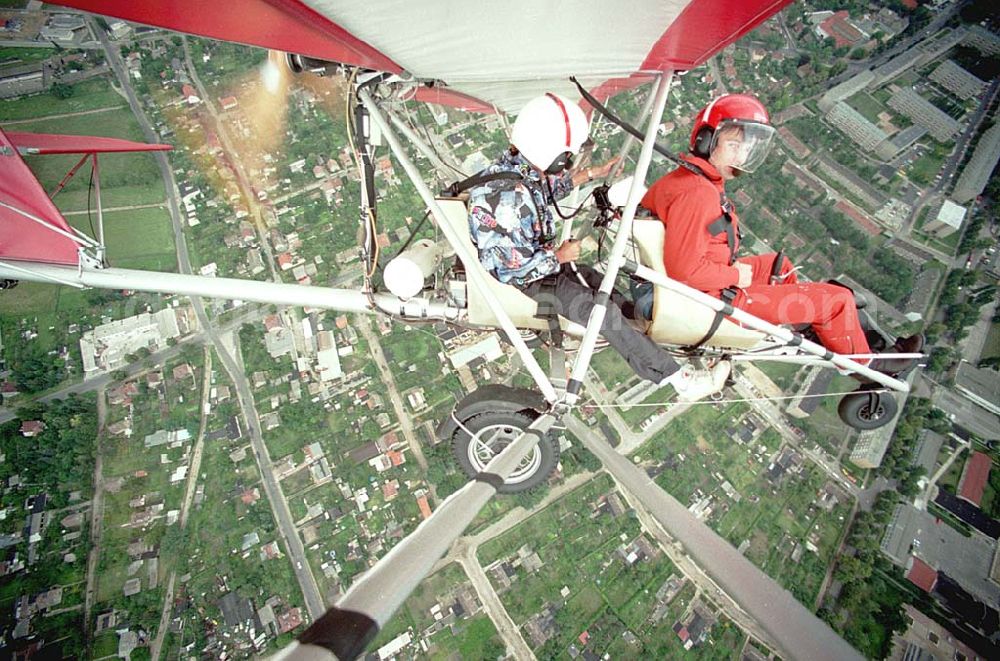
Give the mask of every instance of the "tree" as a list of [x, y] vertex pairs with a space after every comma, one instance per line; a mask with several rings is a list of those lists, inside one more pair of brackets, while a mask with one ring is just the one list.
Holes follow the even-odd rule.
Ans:
[[73, 96], [75, 92], [74, 87], [68, 84], [60, 82], [56, 82], [51, 85], [50, 91], [56, 98], [65, 100]]
[[982, 359], [978, 362], [977, 367], [982, 368], [988, 368], [996, 370], [1000, 370], [1000, 355]]

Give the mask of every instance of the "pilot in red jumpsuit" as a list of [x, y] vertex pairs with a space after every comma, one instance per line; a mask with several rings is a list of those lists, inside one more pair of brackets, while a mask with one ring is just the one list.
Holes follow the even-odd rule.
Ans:
[[[765, 108], [755, 97], [731, 93], [717, 99], [704, 108], [695, 119], [690, 142], [690, 154], [683, 157], [685, 164], [658, 180], [645, 195], [641, 204], [655, 213], [665, 224], [664, 263], [669, 276], [703, 292], [731, 301], [733, 305], [773, 324], [811, 324], [823, 346], [840, 354], [862, 354], [871, 352], [858, 316], [853, 293], [849, 289], [830, 283], [800, 282], [787, 257], [775, 269], [776, 253], [735, 258], [739, 242], [739, 219], [725, 195], [724, 182], [744, 172], [752, 172], [766, 157], [774, 131]], [[906, 359], [880, 359], [871, 364], [871, 368], [890, 373], [900, 372], [914, 362]], [[898, 341], [895, 350], [911, 350], [918, 344], [916, 337]]]

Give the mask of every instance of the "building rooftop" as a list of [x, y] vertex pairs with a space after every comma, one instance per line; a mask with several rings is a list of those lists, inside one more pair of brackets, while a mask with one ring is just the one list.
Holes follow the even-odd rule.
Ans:
[[959, 484], [957, 496], [979, 507], [987, 483], [992, 465], [991, 457], [982, 452], [976, 451], [966, 463]]
[[928, 593], [932, 592], [938, 577], [938, 573], [931, 566], [914, 556], [912, 556], [910, 566], [906, 573], [905, 577], [912, 583], [923, 590]]

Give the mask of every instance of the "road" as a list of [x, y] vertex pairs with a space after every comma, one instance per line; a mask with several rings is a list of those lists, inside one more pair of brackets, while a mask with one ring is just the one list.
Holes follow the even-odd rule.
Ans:
[[[147, 370], [146, 364], [162, 364], [176, 357], [189, 344], [210, 342], [207, 335], [203, 330], [182, 338], [173, 346], [154, 352], [142, 361], [128, 365], [122, 369], [126, 374], [126, 379]], [[67, 385], [52, 391], [33, 400], [44, 403], [59, 399], [63, 399], [74, 394], [81, 394], [106, 387], [116, 380], [113, 373], [102, 373], [84, 381]], [[248, 322], [259, 320], [265, 314], [258, 308], [254, 307], [234, 317], [219, 328], [219, 332], [223, 333], [231, 331]], [[16, 418], [16, 411], [0, 407], [0, 424]]]
[[795, 600], [791, 593], [779, 586], [706, 525], [695, 518], [682, 504], [658, 487], [643, 470], [615, 451], [589, 427], [573, 416], [566, 416], [567, 426], [587, 448], [601, 460], [605, 468], [617, 481], [624, 494], [642, 505], [666, 534], [681, 545], [688, 557], [704, 571], [721, 590], [719, 598], [724, 606], [729, 597], [740, 607], [733, 615], [742, 624], [741, 611], [749, 614], [766, 634], [765, 639], [773, 641], [784, 657], [807, 659], [811, 661], [861, 659], [860, 655], [823, 622]]
[[809, 448], [804, 446], [800, 438], [788, 423], [778, 406], [771, 400], [760, 396], [759, 391], [744, 374], [736, 374], [734, 378], [735, 382], [735, 389], [740, 396], [749, 400], [751, 405], [781, 436], [783, 440], [801, 452], [818, 466], [841, 487], [854, 497], [858, 495], [858, 487], [849, 481], [842, 473], [838, 462], [824, 451], [817, 447]]
[[95, 453], [94, 488], [91, 510], [90, 535], [91, 547], [88, 557], [85, 592], [84, 615], [84, 627], [85, 639], [88, 647], [92, 641], [93, 631], [93, 606], [95, 602], [95, 583], [97, 576], [97, 566], [100, 558], [103, 527], [103, 474], [102, 441], [104, 435], [107, 415], [107, 408], [103, 386], [97, 392], [97, 413], [98, 421]]
[[[312, 572], [280, 486], [273, 472], [269, 455], [263, 440], [259, 421], [250, 387], [245, 375], [221, 341], [218, 334], [208, 318], [202, 299], [198, 297], [190, 297], [203, 331], [218, 355], [224, 368], [235, 387], [238, 403], [247, 426], [254, 452], [262, 477], [262, 483], [292, 565], [294, 573], [302, 591], [307, 611], [312, 619], [318, 618], [325, 610], [325, 605]], [[184, 232], [184, 220], [178, 206], [179, 192], [171, 168], [163, 152], [156, 152], [155, 156], [168, 190], [167, 200], [172, 220], [179, 272], [190, 274], [192, 270]], [[136, 96], [116, 46], [110, 42], [103, 30], [96, 29], [94, 33], [99, 36], [105, 49], [105, 55], [126, 95], [131, 109], [148, 141], [156, 143], [157, 137]]]
[[413, 456], [425, 473], [429, 468], [419, 440], [413, 429], [410, 414], [406, 411], [392, 372], [388, 365], [377, 335], [372, 329], [368, 320], [363, 320], [357, 326], [367, 342], [370, 352], [379, 372], [404, 437], [408, 444]]
[[521, 661], [532, 660], [536, 658], [521, 634], [517, 626], [510, 617], [492, 586], [476, 557], [476, 547], [464, 545], [461, 539], [455, 544], [462, 551], [455, 559], [462, 567], [473, 586], [484, 609], [496, 627], [498, 632], [515, 658]]
[[[994, 79], [981, 98], [980, 104], [970, 117], [961, 135], [957, 138], [953, 149], [940, 171], [940, 177], [931, 188], [925, 189], [911, 211], [907, 219], [903, 224], [902, 233], [907, 234], [911, 231], [922, 207], [930, 200], [934, 199], [951, 185], [968, 148], [982, 123], [986, 118], [989, 110], [1000, 90], [1000, 79]], [[949, 257], [944, 261], [959, 266], [960, 258], [953, 258]]]
[[206, 347], [204, 355], [203, 379], [200, 408], [201, 412], [199, 430], [192, 451], [185, 494], [180, 511], [179, 520], [181, 528], [185, 528], [193, 499], [198, 478], [203, 451], [205, 434], [209, 418], [209, 398], [211, 390], [212, 360], [212, 352]]
[[551, 503], [593, 479], [596, 473], [575, 474], [550, 491], [542, 500], [529, 510], [519, 507], [508, 512], [505, 516], [476, 535], [460, 537], [447, 555], [434, 566], [432, 574], [453, 562], [458, 562], [470, 580], [485, 611], [493, 622], [507, 647], [519, 660], [535, 658], [517, 626], [511, 619], [478, 561], [476, 554], [480, 545], [510, 530], [532, 515], [546, 507]]

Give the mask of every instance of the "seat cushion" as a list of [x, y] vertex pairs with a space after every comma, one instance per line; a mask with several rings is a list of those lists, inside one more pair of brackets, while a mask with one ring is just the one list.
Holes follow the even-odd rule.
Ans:
[[[698, 343], [708, 331], [716, 314], [713, 310], [680, 294], [664, 288], [654, 286], [653, 318], [646, 333], [657, 343], [686, 346]], [[633, 239], [637, 246], [641, 264], [667, 276], [663, 261], [663, 248], [666, 229], [660, 219], [636, 219], [633, 224]], [[706, 344], [713, 347], [743, 349], [753, 347], [764, 338], [764, 333], [744, 328], [725, 318], [713, 336]]]

